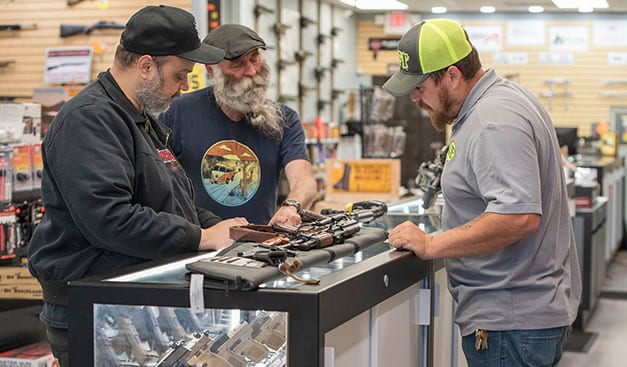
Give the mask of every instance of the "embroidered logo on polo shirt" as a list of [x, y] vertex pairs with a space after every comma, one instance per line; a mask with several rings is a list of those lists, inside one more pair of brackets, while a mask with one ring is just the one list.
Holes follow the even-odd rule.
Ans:
[[456, 153], [456, 145], [454, 141], [452, 141], [449, 145], [446, 156], [446, 161], [449, 161], [453, 159]]

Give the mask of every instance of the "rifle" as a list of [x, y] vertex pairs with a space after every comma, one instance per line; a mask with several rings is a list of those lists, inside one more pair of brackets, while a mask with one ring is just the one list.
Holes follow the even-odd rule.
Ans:
[[364, 201], [348, 204], [343, 211], [327, 209], [322, 210], [320, 214], [307, 210], [301, 210], [300, 214], [303, 222], [297, 227], [276, 223], [272, 225], [273, 229], [280, 233], [284, 233], [291, 240], [286, 246], [287, 248], [305, 251], [313, 249], [322, 248], [337, 244], [343, 243], [346, 239], [360, 230], [360, 223], [367, 223], [383, 215], [387, 212], [387, 206], [384, 202], [372, 200], [373, 201]]
[[423, 193], [423, 200], [422, 205], [423, 209], [429, 209], [435, 202], [435, 200], [441, 190], [441, 177], [448, 149], [448, 146], [444, 146], [433, 161], [423, 162], [419, 167], [417, 176], [415, 182], [417, 186]]
[[60, 24], [60, 37], [64, 38], [80, 34], [89, 35], [92, 31], [96, 30], [107, 29], [124, 29], [126, 25], [110, 21], [100, 21], [91, 26], [87, 26], [66, 24]]
[[14, 35], [17, 31], [24, 30], [28, 30], [37, 29], [37, 24], [35, 23], [29, 23], [27, 24], [0, 24], [0, 31], [11, 31]]

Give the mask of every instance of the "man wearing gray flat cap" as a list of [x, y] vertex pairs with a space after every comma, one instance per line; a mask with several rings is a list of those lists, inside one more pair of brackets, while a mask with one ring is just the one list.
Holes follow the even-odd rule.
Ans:
[[166, 131], [153, 115], [161, 112], [188, 87], [187, 76], [197, 62], [208, 64], [220, 62], [224, 56], [223, 50], [200, 42], [193, 14], [181, 9], [167, 6], [147, 6], [133, 15], [126, 24], [111, 68], [99, 74], [97, 79], [64, 105], [50, 126], [42, 145], [44, 167], [42, 181], [42, 195], [47, 212], [35, 230], [28, 248], [29, 269], [42, 285], [44, 305], [40, 318], [47, 328], [48, 341], [61, 367], [68, 367], [70, 358], [68, 343], [68, 323], [67, 282], [88, 277], [99, 276], [147, 261], [161, 259], [188, 252], [223, 248], [231, 244], [228, 231], [231, 226], [248, 224], [242, 217], [223, 220], [212, 213], [195, 207], [188, 177], [169, 150]]
[[[213, 212], [225, 218], [242, 215], [251, 223], [282, 223], [292, 225], [300, 223], [300, 209], [307, 209], [312, 203], [317, 191], [317, 187], [306, 150], [304, 132], [298, 114], [290, 108], [266, 98], [270, 83], [270, 68], [262, 54], [267, 45], [260, 36], [247, 26], [236, 24], [223, 24], [209, 33], [202, 43], [225, 50], [225, 59], [215, 65], [206, 65], [207, 74], [213, 79], [213, 86], [189, 93], [173, 103], [170, 109], [160, 116], [161, 121], [171, 129], [170, 141], [173, 151], [192, 179], [195, 188], [197, 205]], [[287, 198], [278, 208], [278, 189], [281, 170], [284, 170], [289, 186]]]

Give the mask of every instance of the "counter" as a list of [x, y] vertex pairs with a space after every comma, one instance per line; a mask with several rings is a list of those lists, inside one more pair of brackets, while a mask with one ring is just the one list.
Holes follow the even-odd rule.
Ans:
[[[222, 337], [237, 337], [253, 346], [258, 342], [242, 331], [242, 323], [252, 327], [258, 315], [265, 314], [286, 319], [282, 330], [273, 330], [280, 341], [281, 333], [287, 341], [282, 345], [275, 345], [276, 349], [269, 348], [263, 353], [264, 365], [279, 366], [317, 367], [325, 365], [325, 356], [329, 359], [329, 346], [325, 344], [325, 336], [333, 330], [401, 294], [405, 297], [397, 304], [406, 304], [413, 308], [424, 306], [424, 298], [419, 290], [434, 271], [432, 262], [420, 260], [408, 252], [394, 250], [385, 242], [374, 245], [354, 254], [320, 266], [312, 267], [297, 273], [304, 277], [315, 277], [321, 279], [319, 285], [303, 285], [288, 277], [263, 284], [255, 291], [227, 291], [203, 289], [204, 312], [196, 314], [190, 311], [190, 288], [185, 275], [185, 264], [210, 254], [197, 254], [183, 258], [147, 264], [107, 277], [70, 282], [69, 291], [70, 359], [73, 366], [106, 365], [105, 360], [115, 359], [111, 364], [130, 366], [157, 364], [157, 360], [164, 358], [163, 343], [202, 337], [194, 334], [203, 331], [212, 340]], [[406, 332], [413, 337], [409, 340], [398, 339], [396, 347], [409, 343], [404, 350], [413, 355], [407, 366], [416, 365], [416, 361], [423, 359], [431, 367], [429, 348], [433, 348], [423, 336], [422, 328], [431, 322], [403, 320], [402, 327], [411, 328]], [[250, 347], [245, 359], [238, 346], [231, 346], [229, 353], [214, 352], [224, 359], [232, 358], [230, 365], [252, 366], [255, 356]], [[431, 317], [428, 303], [421, 311], [411, 311], [412, 318]], [[424, 228], [431, 232], [438, 229], [425, 223]], [[160, 349], [155, 336], [163, 336]], [[189, 329], [189, 324], [199, 326], [202, 330]], [[367, 344], [377, 337], [370, 335]], [[153, 328], [152, 333], [146, 333], [146, 328]], [[153, 317], [151, 322], [146, 321], [146, 317]], [[370, 354], [369, 359], [379, 358]], [[380, 351], [381, 359], [386, 354]]]

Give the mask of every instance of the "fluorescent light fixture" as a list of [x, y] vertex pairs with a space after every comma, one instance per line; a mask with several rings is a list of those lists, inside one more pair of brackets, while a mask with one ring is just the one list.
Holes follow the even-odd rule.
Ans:
[[409, 8], [407, 4], [397, 0], [341, 0], [342, 3], [355, 7], [362, 10], [405, 10]]
[[593, 7], [589, 7], [583, 6], [585, 7], [579, 7], [578, 10], [579, 13], [590, 13], [594, 12], [594, 8]]
[[447, 12], [447, 8], [445, 7], [440, 6], [436, 6], [431, 8], [431, 12], [434, 14], [443, 14]]
[[480, 8], [480, 12], [483, 13], [493, 13], [497, 10], [496, 9], [494, 6], [481, 6]]
[[529, 6], [528, 11], [530, 13], [540, 13], [544, 12], [544, 8], [541, 6]]
[[595, 8], [608, 8], [609, 6], [606, 0], [552, 0], [555, 6], [561, 9], [574, 9], [590, 7]]

